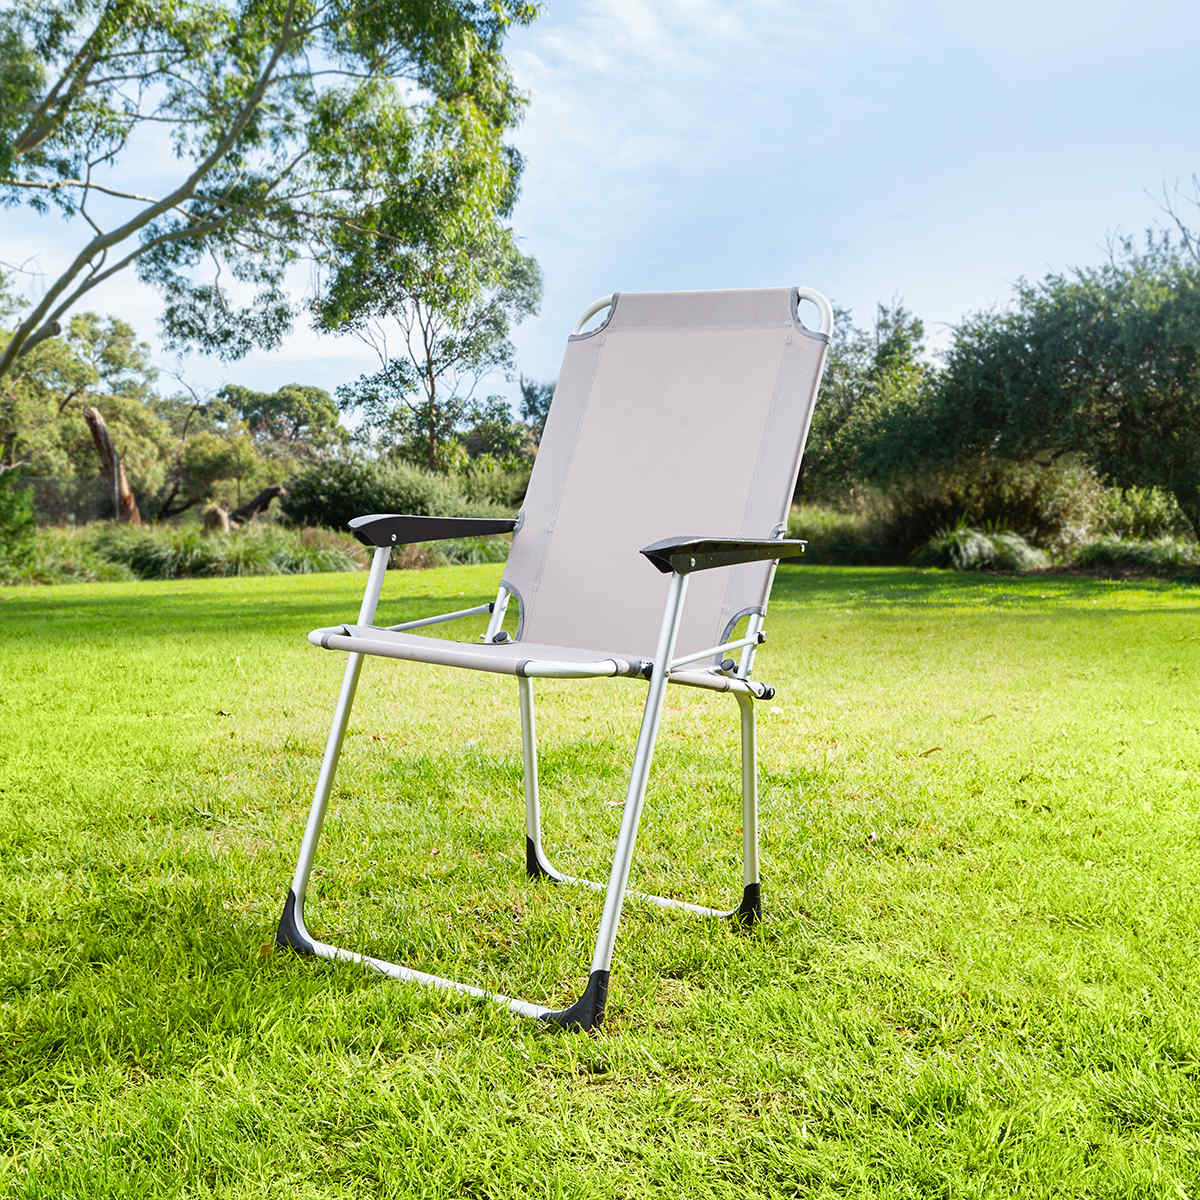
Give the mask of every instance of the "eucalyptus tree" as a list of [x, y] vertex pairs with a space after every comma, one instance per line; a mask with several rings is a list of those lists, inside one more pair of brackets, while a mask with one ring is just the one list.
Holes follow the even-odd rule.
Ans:
[[56, 212], [77, 237], [71, 260], [20, 317], [0, 356], [0, 379], [39, 344], [57, 333], [72, 307], [98, 285], [129, 267], [163, 292], [166, 343], [237, 357], [255, 345], [276, 346], [295, 319], [288, 270], [307, 256], [335, 273], [352, 259], [328, 255], [329, 244], [357, 238], [399, 245], [441, 231], [491, 225], [512, 207], [521, 160], [504, 140], [523, 104], [501, 52], [506, 31], [533, 18], [536, 5], [521, 0], [0, 0], [0, 203]]
[[536, 311], [541, 295], [541, 277], [535, 261], [519, 252], [509, 231], [487, 232], [479, 228], [461, 240], [444, 234], [401, 248], [381, 243], [371, 246], [357, 240], [322, 307], [323, 319], [336, 327], [348, 324], [376, 351], [381, 367], [339, 391], [344, 407], [361, 412], [364, 426], [386, 447], [433, 470], [445, 470], [465, 453], [456, 436], [470, 421], [496, 420], [495, 406], [478, 405], [472, 397], [479, 380], [489, 373], [511, 373], [514, 351], [510, 335], [516, 323]]

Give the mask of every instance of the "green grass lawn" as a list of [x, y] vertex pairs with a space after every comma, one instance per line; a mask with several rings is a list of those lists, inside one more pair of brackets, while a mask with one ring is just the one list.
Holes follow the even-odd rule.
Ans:
[[[626, 904], [604, 1028], [593, 1036], [550, 1032], [490, 1005], [271, 950], [344, 660], [304, 641], [309, 628], [354, 617], [363, 574], [91, 585], [0, 591], [0, 1190], [14, 1196], [441, 1197], [1200, 1196], [1200, 697], [1200, 590], [1054, 578], [982, 579], [901, 569], [783, 568], [757, 673], [780, 691], [760, 708], [765, 924], [749, 936], [697, 916]], [[601, 897], [525, 879], [516, 684], [512, 679], [368, 659], [307, 909], [315, 935], [540, 1002], [569, 1003], [584, 985]], [[671, 691], [635, 865], [635, 887], [732, 906], [740, 893], [736, 704], [727, 696]], [[598, 681], [537, 684], [547, 847], [559, 868], [604, 877], [645, 685]], [[490, 598], [498, 566], [393, 573], [379, 615], [390, 622]]]

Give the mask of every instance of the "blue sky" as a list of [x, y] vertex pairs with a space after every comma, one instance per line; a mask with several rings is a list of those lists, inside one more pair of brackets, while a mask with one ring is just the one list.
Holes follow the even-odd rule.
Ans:
[[[528, 162], [515, 223], [525, 249], [541, 262], [546, 284], [542, 311], [517, 332], [518, 368], [536, 378], [553, 378], [570, 325], [590, 300], [613, 290], [737, 287], [803, 283], [819, 288], [866, 323], [877, 301], [901, 296], [938, 338], [968, 311], [1004, 302], [1015, 278], [1101, 258], [1108, 234], [1138, 231], [1161, 217], [1161, 190], [1200, 172], [1200, 7], [1193, 3], [1010, 1], [1002, 5], [823, 0], [551, 0], [544, 17], [510, 41], [510, 60], [531, 104], [516, 139]], [[374, 366], [373, 354], [359, 343], [297, 331], [282, 349], [230, 364], [189, 356], [181, 365], [189, 378], [211, 387], [230, 379], [267, 390], [297, 380], [331, 388]], [[7, 210], [0, 218], [0, 260], [33, 261], [48, 275], [78, 246], [56, 223]], [[89, 307], [126, 316], [156, 348], [157, 295], [129, 276], [94, 292]], [[516, 384], [493, 378], [480, 388], [515, 396]]]

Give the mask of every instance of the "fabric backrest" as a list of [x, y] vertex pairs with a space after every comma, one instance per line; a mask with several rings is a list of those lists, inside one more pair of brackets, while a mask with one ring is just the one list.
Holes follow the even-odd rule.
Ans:
[[[827, 336], [807, 329], [797, 315], [797, 289], [617, 294], [602, 326], [570, 337], [503, 581], [521, 602], [522, 640], [653, 657], [668, 580], [640, 555], [640, 548], [667, 536], [769, 537], [788, 514], [827, 348]], [[692, 575], [677, 649], [681, 654], [717, 643], [735, 615], [765, 606], [773, 572], [772, 564], [753, 564]]]

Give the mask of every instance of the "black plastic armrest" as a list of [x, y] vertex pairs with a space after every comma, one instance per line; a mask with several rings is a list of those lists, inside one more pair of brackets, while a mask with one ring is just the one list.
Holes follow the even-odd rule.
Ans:
[[709, 538], [678, 537], [660, 540], [639, 551], [662, 573], [688, 574], [697, 571], [746, 563], [800, 557], [805, 551], [808, 542], [798, 539], [773, 539], [757, 540], [730, 538]]
[[373, 514], [354, 518], [347, 524], [362, 544], [379, 547], [464, 537], [475, 537], [512, 532], [517, 522], [512, 518], [484, 518], [440, 517], [390, 514]]

